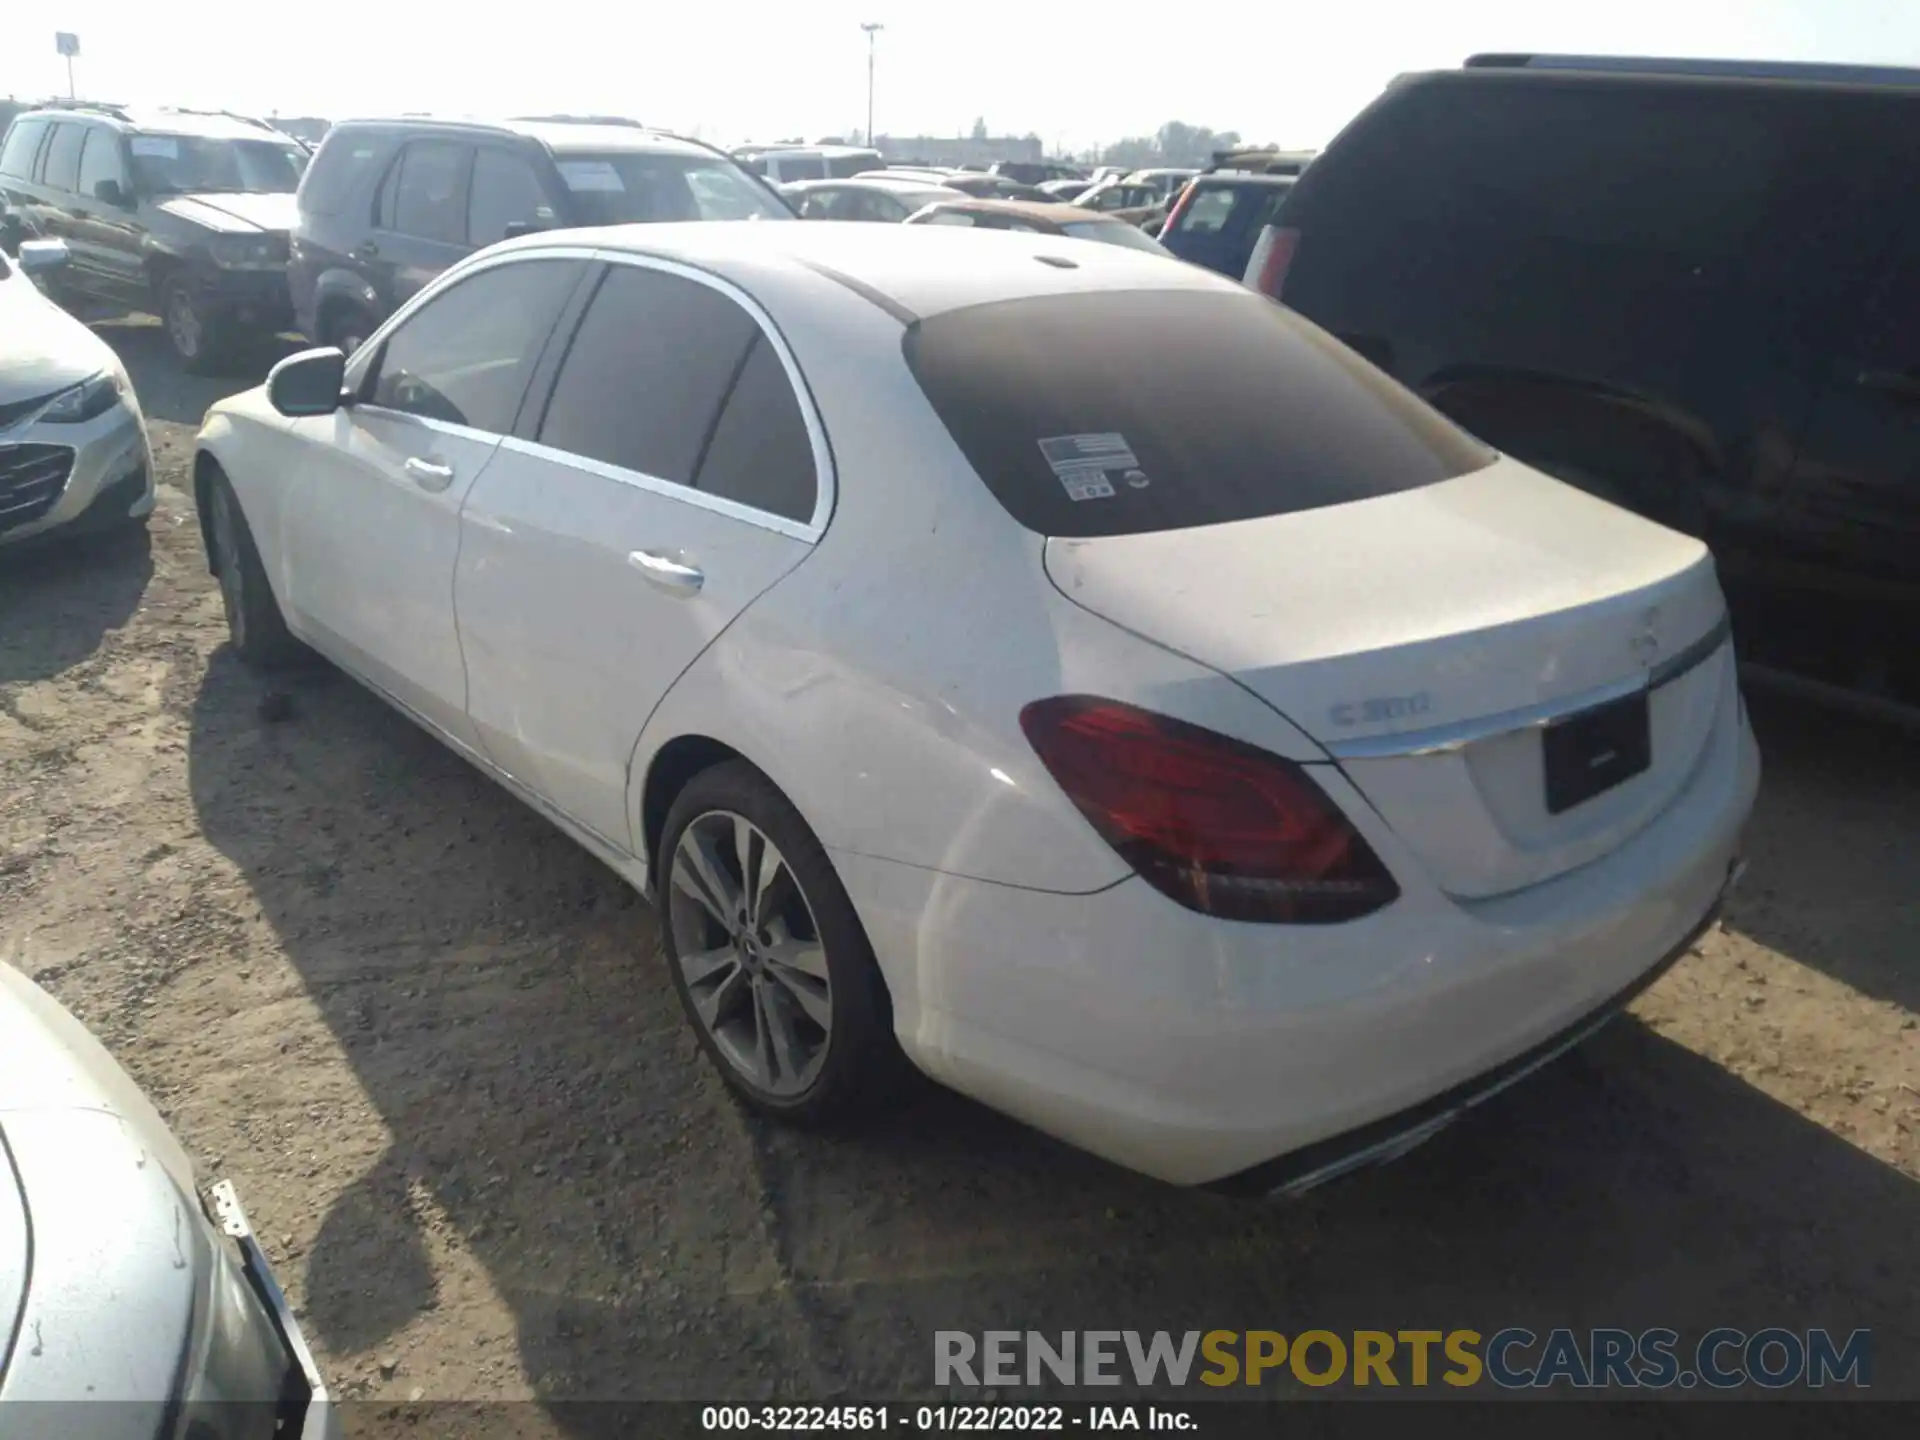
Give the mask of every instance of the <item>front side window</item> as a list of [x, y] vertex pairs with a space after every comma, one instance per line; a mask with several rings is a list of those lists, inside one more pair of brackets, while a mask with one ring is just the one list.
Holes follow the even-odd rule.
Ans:
[[463, 189], [468, 146], [444, 142], [416, 142], [405, 146], [389, 185], [387, 227], [401, 234], [456, 244], [465, 242], [466, 218]]
[[[635, 151], [594, 155], [571, 153], [556, 156], [556, 165], [572, 201], [576, 221], [585, 226], [661, 221], [795, 218], [776, 196], [730, 161], [720, 156], [699, 156]], [[782, 172], [781, 179], [795, 178]]]
[[128, 137], [135, 185], [142, 193], [156, 195], [211, 193], [294, 193], [309, 157], [299, 147], [286, 142], [143, 132]]
[[100, 186], [110, 180], [124, 195], [129, 184], [121, 152], [119, 135], [102, 125], [90, 128], [82, 154], [78, 190], [81, 195], [90, 198], [100, 198]]
[[1066, 294], [964, 307], [920, 321], [906, 333], [905, 357], [925, 394], [979, 477], [1020, 524], [1043, 535], [1086, 537], [1152, 532], [1304, 511], [1428, 485], [1491, 464], [1493, 453], [1315, 327], [1251, 291], [1175, 289]]
[[532, 167], [523, 157], [485, 146], [476, 153], [470, 185], [467, 231], [468, 242], [479, 248], [507, 238], [508, 228], [516, 223], [531, 228], [547, 228], [556, 219]]
[[48, 146], [41, 182], [50, 187], [69, 192], [77, 191], [81, 155], [88, 127], [80, 124], [64, 123], [55, 126]]
[[534, 258], [494, 267], [451, 284], [410, 316], [383, 342], [366, 384], [369, 403], [395, 411], [497, 434], [510, 433], [529, 377], [564, 302], [579, 278], [581, 261]]
[[1237, 192], [1231, 186], [1201, 186], [1182, 214], [1177, 230], [1179, 234], [1215, 234], [1224, 228], [1233, 211]]

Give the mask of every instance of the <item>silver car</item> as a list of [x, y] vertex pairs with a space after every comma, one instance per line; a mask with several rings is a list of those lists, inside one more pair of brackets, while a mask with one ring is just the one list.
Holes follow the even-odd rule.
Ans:
[[44, 536], [129, 527], [142, 523], [154, 506], [151, 454], [140, 407], [123, 365], [110, 346], [44, 295], [32, 278], [65, 266], [69, 257], [64, 240], [22, 242], [16, 259], [0, 256], [0, 549]]
[[229, 1184], [213, 1185], [203, 1199], [188, 1157], [143, 1093], [78, 1021], [22, 973], [0, 962], [0, 1436], [86, 1436], [104, 1440], [171, 1440], [186, 1436], [241, 1440], [315, 1440], [338, 1435], [338, 1418], [303, 1338]]

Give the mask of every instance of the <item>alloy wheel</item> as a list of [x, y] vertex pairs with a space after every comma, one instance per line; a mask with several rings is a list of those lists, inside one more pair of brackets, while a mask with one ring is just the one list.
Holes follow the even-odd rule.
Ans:
[[827, 1054], [832, 1032], [832, 996], [826, 956], [810, 904], [796, 876], [770, 838], [751, 821], [731, 811], [715, 810], [700, 814], [684, 828], [672, 856], [666, 909], [676, 960], [698, 1022], [726, 1062], [753, 1088], [773, 1097], [790, 1098], [804, 1093], [818, 1077]]
[[175, 288], [168, 299], [165, 321], [169, 339], [178, 354], [190, 360], [199, 354], [205, 329], [190, 295], [183, 289]]

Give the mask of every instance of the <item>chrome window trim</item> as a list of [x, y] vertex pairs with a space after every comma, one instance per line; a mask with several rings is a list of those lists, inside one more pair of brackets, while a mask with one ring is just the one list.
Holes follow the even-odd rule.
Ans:
[[1558, 720], [1604, 703], [1663, 687], [1705, 663], [1731, 639], [1731, 620], [1725, 613], [1707, 633], [1641, 675], [1583, 692], [1579, 695], [1425, 729], [1330, 743], [1324, 747], [1335, 760], [1360, 760], [1413, 757], [1457, 752], [1481, 741], [1527, 729], [1543, 728]]
[[[497, 254], [479, 253], [445, 270], [379, 326], [349, 362], [349, 366], [375, 354], [401, 325], [445, 290], [473, 276], [497, 267], [537, 259], [575, 259], [663, 271], [709, 287], [743, 308], [779, 357], [801, 411], [815, 462], [815, 506], [809, 519], [803, 522], [714, 495], [674, 481], [611, 465], [536, 441], [435, 421], [364, 401], [358, 407], [446, 428], [451, 433], [496, 440], [518, 453], [579, 467], [592, 473], [809, 543], [817, 542], [829, 524], [837, 498], [837, 473], [819, 409], [788, 342], [761, 304], [742, 288], [709, 271], [651, 254], [570, 244], [516, 248]], [[367, 359], [348, 389], [363, 383]]]

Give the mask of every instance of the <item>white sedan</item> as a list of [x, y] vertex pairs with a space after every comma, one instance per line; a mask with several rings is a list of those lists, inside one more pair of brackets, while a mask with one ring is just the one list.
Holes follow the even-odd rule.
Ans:
[[901, 1054], [932, 1077], [1096, 1153], [1172, 1181], [1293, 1190], [1402, 1149], [1599, 1024], [1692, 942], [1727, 887], [1759, 776], [1718, 583], [1704, 547], [1494, 454], [1306, 322], [1224, 278], [1143, 252], [1052, 237], [831, 224], [658, 226], [538, 235], [491, 248], [444, 274], [347, 361], [325, 349], [283, 360], [265, 386], [216, 405], [200, 435], [195, 488], [238, 653], [263, 665], [319, 650], [538, 809], [657, 903], [672, 976], [703, 1045], [735, 1091], [768, 1113], [824, 1121], [893, 1095]]

